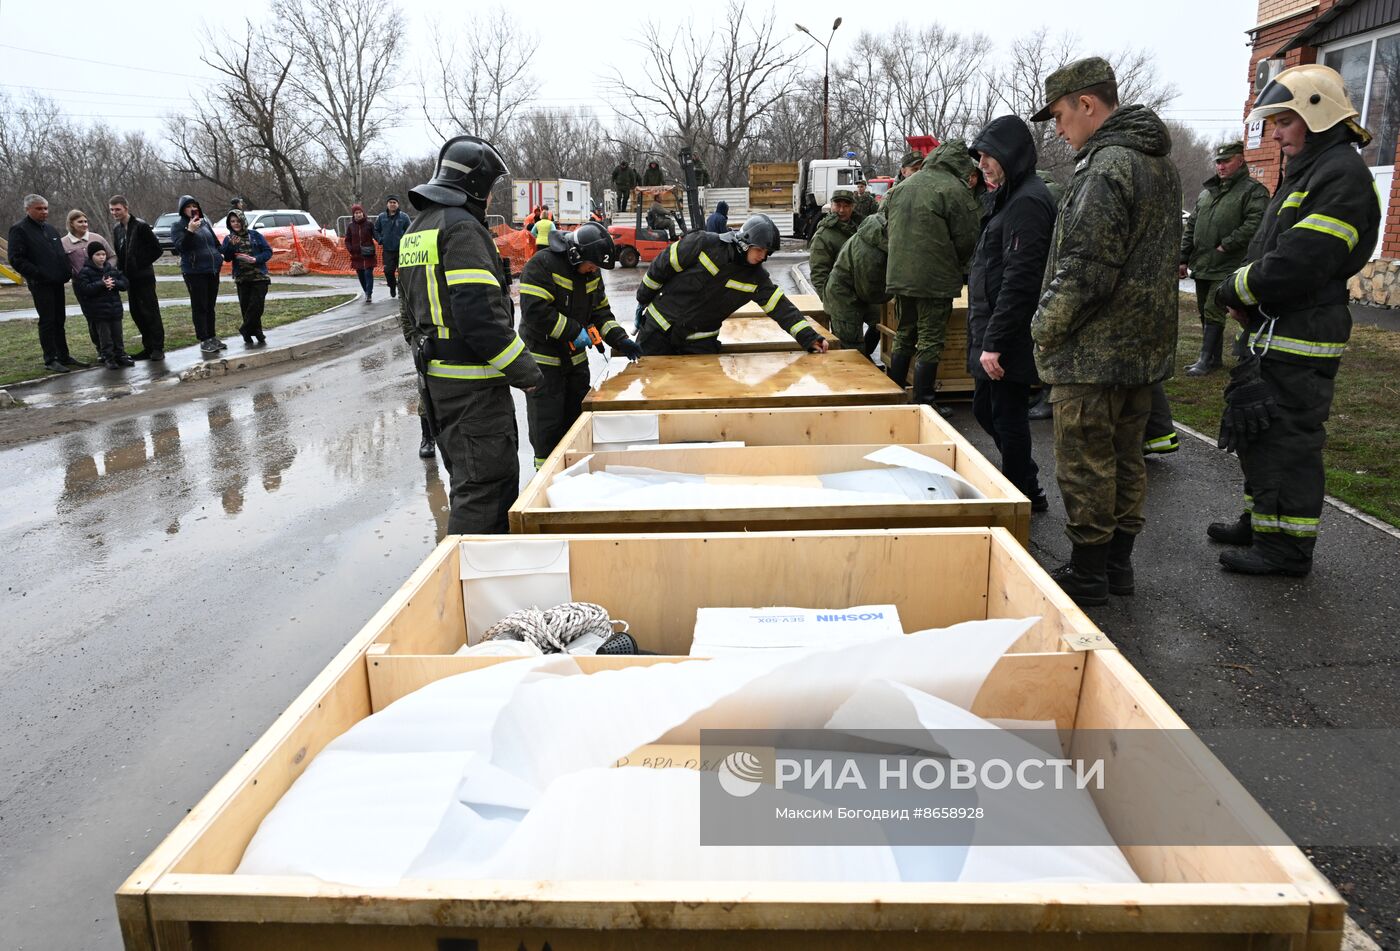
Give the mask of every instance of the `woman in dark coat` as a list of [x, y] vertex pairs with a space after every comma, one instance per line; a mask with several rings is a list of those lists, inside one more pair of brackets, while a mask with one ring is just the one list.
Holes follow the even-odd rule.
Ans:
[[1030, 327], [1038, 302], [1057, 209], [1044, 183], [1035, 175], [1037, 157], [1034, 139], [1026, 123], [1015, 116], [1001, 116], [989, 123], [969, 149], [991, 191], [981, 236], [973, 256], [969, 280], [968, 368], [974, 379], [974, 415], [1000, 451], [1002, 472], [1032, 503], [1033, 511], [1045, 511], [1047, 503], [1039, 484], [1027, 414], [1029, 388], [1038, 382]]
[[372, 301], [373, 287], [373, 274], [376, 263], [376, 250], [373, 225], [367, 218], [362, 205], [354, 204], [351, 208], [352, 219], [346, 229], [345, 244], [353, 268], [364, 292], [366, 305]]

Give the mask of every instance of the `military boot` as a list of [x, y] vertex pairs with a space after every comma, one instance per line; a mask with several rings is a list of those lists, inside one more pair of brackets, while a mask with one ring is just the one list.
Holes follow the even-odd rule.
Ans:
[[1249, 547], [1253, 542], [1252, 519], [1250, 513], [1246, 512], [1235, 522], [1212, 522], [1207, 529], [1207, 535], [1212, 540], [1223, 544]]
[[1131, 558], [1136, 536], [1118, 529], [1109, 543], [1106, 567], [1107, 584], [1109, 593], [1122, 596], [1133, 595], [1135, 588]]
[[428, 421], [425, 417], [420, 416], [421, 436], [421, 440], [418, 454], [420, 458], [432, 458], [435, 454], [435, 441], [431, 432]]
[[1280, 575], [1288, 577], [1303, 577], [1309, 574], [1311, 567], [1311, 562], [1301, 565], [1287, 566], [1270, 563], [1255, 546], [1243, 549], [1221, 551], [1219, 558], [1220, 563], [1228, 572], [1252, 575]]
[[912, 361], [912, 354], [895, 352], [890, 355], [887, 361], [887, 375], [902, 388], [907, 385], [910, 365]]
[[1093, 546], [1074, 544], [1070, 561], [1050, 572], [1050, 577], [1081, 607], [1103, 605], [1107, 603], [1109, 590], [1107, 575], [1107, 565], [1110, 543]]
[[938, 363], [918, 361], [914, 365], [914, 370], [912, 403], [930, 406], [944, 418], [951, 416], [951, 410], [938, 404], [935, 398]]
[[1203, 325], [1203, 337], [1200, 355], [1197, 362], [1189, 367], [1185, 371], [1188, 376], [1204, 376], [1223, 366], [1222, 354], [1224, 326], [1208, 322]]

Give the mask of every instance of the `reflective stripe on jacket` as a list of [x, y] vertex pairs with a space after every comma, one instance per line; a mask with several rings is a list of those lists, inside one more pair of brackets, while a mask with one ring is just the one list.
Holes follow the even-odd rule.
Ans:
[[550, 250], [540, 250], [526, 263], [520, 278], [520, 333], [532, 355], [541, 366], [569, 366], [587, 361], [587, 350], [575, 350], [571, 344], [587, 326], [593, 326], [610, 346], [614, 347], [629, 336], [613, 316], [601, 273], [578, 274], [561, 253]]

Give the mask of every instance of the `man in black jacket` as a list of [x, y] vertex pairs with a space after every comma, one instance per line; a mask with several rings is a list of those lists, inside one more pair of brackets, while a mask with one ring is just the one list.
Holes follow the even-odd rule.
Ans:
[[85, 367], [89, 365], [74, 359], [69, 352], [65, 331], [66, 304], [63, 286], [72, 278], [72, 269], [57, 231], [47, 223], [49, 208], [47, 200], [43, 196], [32, 194], [25, 197], [25, 218], [10, 228], [8, 235], [8, 259], [11, 267], [24, 278], [33, 299], [38, 316], [38, 328], [45, 369], [55, 373], [66, 373], [70, 367]]
[[128, 308], [142, 341], [142, 350], [130, 356], [134, 359], [164, 360], [165, 335], [157, 292], [157, 283], [153, 265], [164, 253], [148, 222], [130, 214], [128, 200], [123, 195], [115, 195], [109, 201], [109, 211], [115, 223], [113, 234], [117, 258], [116, 266], [128, 280]]
[[991, 121], [969, 148], [992, 192], [983, 230], [972, 260], [969, 282], [968, 369], [974, 378], [973, 412], [980, 425], [992, 437], [1002, 457], [1001, 471], [1031, 501], [1033, 511], [1046, 511], [1047, 502], [1039, 484], [1027, 414], [1030, 387], [1038, 382], [1029, 325], [1037, 307], [1057, 209], [1044, 183], [1035, 174], [1037, 156], [1034, 139], [1026, 123], [1016, 116], [1002, 116]]

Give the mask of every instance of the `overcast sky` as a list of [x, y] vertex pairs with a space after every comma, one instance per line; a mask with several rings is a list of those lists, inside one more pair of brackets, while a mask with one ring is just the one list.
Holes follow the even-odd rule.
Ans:
[[[1254, 24], [1257, 4], [1248, 0], [1193, 0], [1151, 5], [1130, 0], [990, 0], [932, 4], [859, 4], [844, 0], [778, 0], [773, 4], [779, 29], [792, 32], [792, 43], [807, 49], [810, 66], [821, 69], [821, 51], [791, 26], [796, 19], [823, 37], [836, 16], [845, 18], [832, 45], [833, 60], [842, 58], [862, 28], [878, 32], [892, 24], [873, 10], [897, 10], [913, 26], [938, 21], [961, 32], [985, 32], [1001, 47], [1041, 26], [1076, 34], [1086, 55], [1142, 46], [1154, 53], [1160, 75], [1180, 90], [1165, 116], [1190, 124], [1214, 140], [1243, 132], [1241, 115], [1247, 91], [1249, 49], [1244, 31]], [[159, 134], [163, 115], [180, 109], [213, 73], [198, 59], [201, 29], [228, 30], [267, 16], [271, 3], [253, 1], [234, 4], [69, 0], [0, 0], [0, 88], [15, 96], [32, 89], [56, 100], [72, 115]], [[550, 108], [590, 107], [606, 117], [617, 92], [606, 76], [612, 65], [640, 77], [646, 57], [630, 40], [636, 30], [625, 22], [625, 10], [659, 18], [667, 10], [687, 10], [703, 27], [722, 14], [723, 6], [713, 0], [699, 8], [676, 4], [531, 0], [511, 6], [539, 36], [539, 52], [550, 70], [539, 93], [539, 105]], [[403, 114], [384, 147], [398, 153], [431, 154], [439, 144], [421, 120], [413, 80], [430, 44], [426, 39], [435, 22], [463, 31], [487, 9], [482, 0], [417, 0], [404, 6], [402, 88], [393, 95]], [[749, 9], [758, 15], [765, 7], [750, 1]]]

